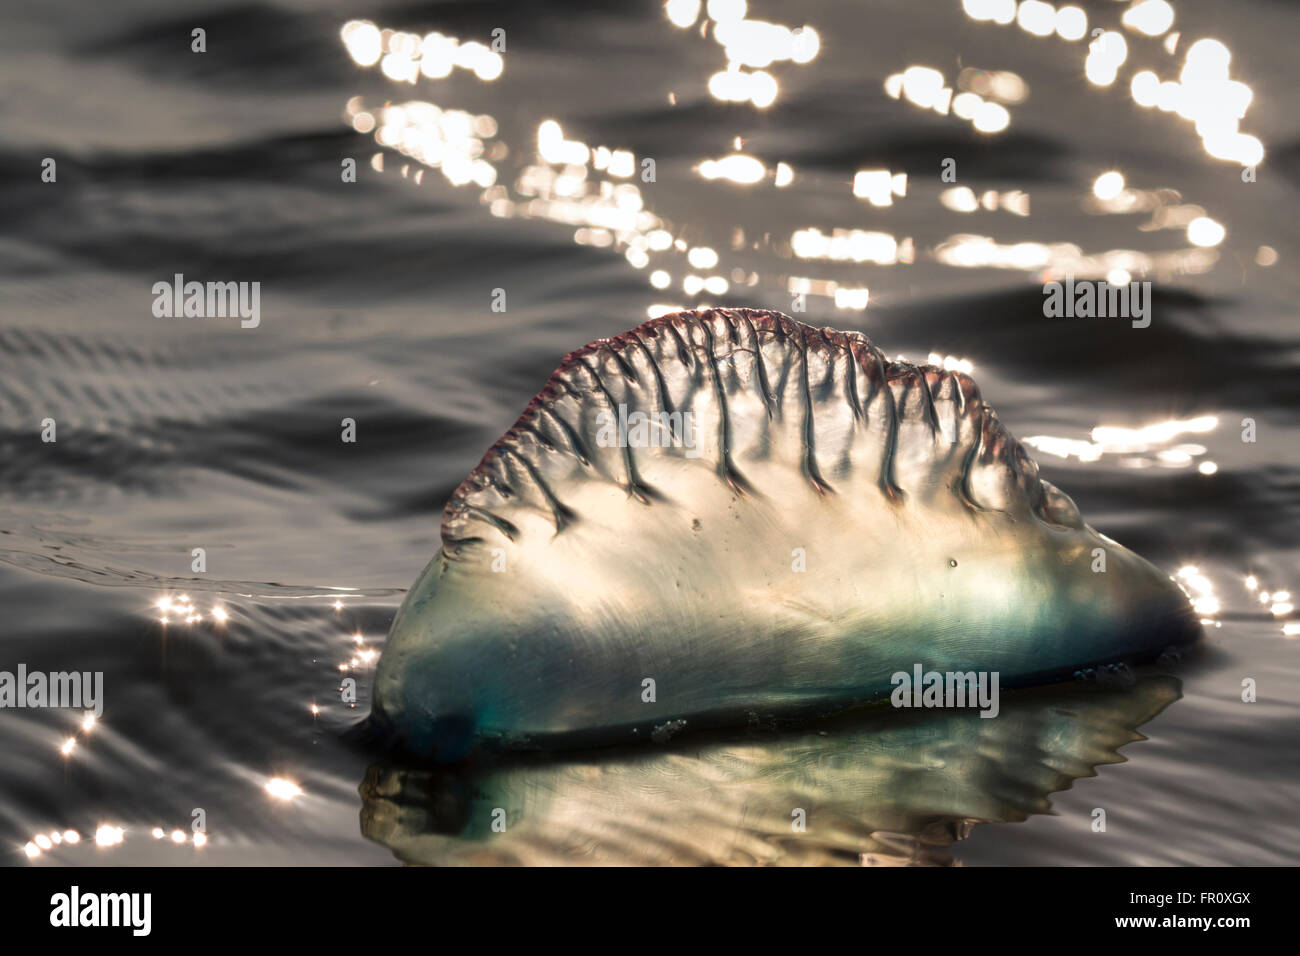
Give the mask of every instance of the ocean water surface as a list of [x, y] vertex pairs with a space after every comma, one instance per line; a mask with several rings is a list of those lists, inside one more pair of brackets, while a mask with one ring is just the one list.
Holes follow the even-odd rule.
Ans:
[[[1293, 50], [1300, 10], [1268, 0], [1174, 2], [1172, 23], [1134, 3], [897, 2], [708, 3], [49, 2], [6, 7], [0, 44], [0, 474], [0, 670], [103, 672], [103, 714], [91, 724], [69, 709], [0, 710], [0, 858], [11, 865], [516, 863], [1293, 864], [1300, 855], [1300, 626], [1298, 349], [1300, 135]], [[386, 632], [405, 591], [437, 548], [441, 505], [571, 349], [678, 307], [772, 307], [808, 323], [861, 330], [888, 353], [969, 370], [1000, 417], [1094, 526], [1178, 577], [1205, 619], [1206, 641], [1180, 658], [1004, 696], [1000, 718], [868, 709], [792, 730], [755, 725], [635, 748], [434, 768], [384, 757], [359, 732]], [[1044, 316], [1044, 283], [1066, 278], [1152, 283], [1148, 326], [1126, 317]], [[260, 283], [258, 320], [155, 315], [155, 284], [183, 280]]]

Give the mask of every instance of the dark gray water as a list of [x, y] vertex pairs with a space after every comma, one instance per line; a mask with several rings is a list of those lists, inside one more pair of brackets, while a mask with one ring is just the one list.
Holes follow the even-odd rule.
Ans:
[[[1088, 26], [1123, 32], [1128, 54], [1112, 87], [1086, 79], [1087, 44], [972, 19], [959, 1], [753, 4], [748, 16], [817, 31], [816, 57], [766, 66], [778, 88], [770, 106], [720, 102], [708, 85], [728, 59], [709, 29], [674, 27], [659, 4], [142, 3], [4, 5], [0, 153], [0, 669], [103, 671], [104, 715], [90, 731], [70, 709], [0, 711], [0, 833], [11, 863], [738, 862], [1280, 864], [1300, 855], [1297, 635], [1286, 634], [1297, 576], [1297, 186], [1300, 182], [1293, 5], [1261, 1], [1175, 3], [1175, 51], [1118, 24], [1128, 4], [1082, 2]], [[792, 310], [804, 290], [802, 321], [863, 330], [891, 355], [968, 364], [1006, 426], [1034, 447], [1044, 475], [1073, 495], [1089, 523], [1181, 577], [1208, 621], [1204, 648], [1169, 666], [1006, 696], [1001, 719], [870, 711], [791, 733], [753, 728], [636, 750], [437, 771], [393, 764], [344, 736], [367, 712], [373, 663], [403, 593], [438, 546], [438, 514], [447, 496], [570, 350], [671, 306], [730, 305]], [[1230, 73], [1254, 92], [1241, 128], [1266, 150], [1249, 183], [1239, 163], [1212, 158], [1190, 119], [1135, 103], [1128, 82], [1139, 68], [1176, 80], [1191, 43], [1212, 36], [1231, 50]], [[500, 77], [485, 48], [443, 77], [398, 82], [366, 62], [369, 34], [349, 21], [488, 44], [504, 29]], [[1042, 283], [1067, 273], [1154, 282], [1149, 328], [1116, 318], [1045, 318]], [[978, 133], [968, 120], [889, 95], [887, 79], [916, 65], [936, 69], [957, 93], [989, 90], [991, 71], [1013, 71], [1007, 129]], [[260, 320], [155, 317], [153, 285], [180, 272], [187, 280], [261, 282]], [[701, 175], [734, 152], [759, 160], [764, 179], [748, 185]], [[852, 193], [858, 170], [889, 170], [895, 193], [885, 207]], [[1093, 182], [1112, 169], [1125, 177], [1118, 196]], [[190, 837], [195, 809], [204, 811], [205, 846]], [[206, 53], [191, 53], [192, 28], [206, 29]], [[40, 181], [44, 158], [56, 160], [56, 182]], [[873, 234], [824, 243], [837, 228]], [[356, 678], [355, 706], [338, 688]]]

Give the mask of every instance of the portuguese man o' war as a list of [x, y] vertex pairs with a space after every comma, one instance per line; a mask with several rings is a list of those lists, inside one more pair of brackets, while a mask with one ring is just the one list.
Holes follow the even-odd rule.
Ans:
[[890, 360], [861, 333], [812, 328], [773, 311], [715, 309], [666, 315], [573, 352], [454, 493], [442, 513], [442, 547], [415, 583], [395, 619], [374, 680], [372, 723], [406, 749], [441, 760], [457, 760], [475, 747], [558, 747], [659, 738], [682, 727], [840, 708], [889, 696], [892, 674], [913, 669], [998, 673], [1003, 687], [1048, 682], [1102, 664], [1140, 661], [1197, 638], [1201, 629], [1183, 591], [1168, 575], [1085, 524], [1071, 498], [1037, 476], [1037, 467], [963, 373]]

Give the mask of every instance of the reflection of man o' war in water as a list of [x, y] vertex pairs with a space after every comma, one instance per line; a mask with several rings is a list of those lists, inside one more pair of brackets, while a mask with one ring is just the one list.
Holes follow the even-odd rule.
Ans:
[[[571, 353], [521, 417], [458, 488], [444, 510], [441, 549], [412, 589], [396, 618], [376, 674], [373, 717], [408, 749], [440, 759], [459, 759], [479, 741], [515, 747], [625, 742], [685, 724], [734, 723], [738, 714], [839, 707], [888, 694], [899, 668], [1000, 674], [1004, 687], [1043, 682], [1091, 665], [1148, 658], [1200, 634], [1189, 602], [1169, 576], [1086, 525], [1070, 499], [1046, 481], [965, 374], [889, 360], [862, 335], [804, 326], [778, 313], [727, 309], [670, 315]], [[691, 418], [700, 433], [692, 447], [601, 441], [597, 422], [614, 406]]]
[[1136, 730], [1180, 695], [1175, 679], [1153, 675], [1125, 689], [1082, 683], [1008, 694], [998, 720], [982, 720], [974, 712], [887, 713], [873, 707], [791, 732], [745, 731], [690, 737], [667, 747], [626, 748], [554, 758], [532, 757], [446, 769], [372, 766], [361, 788], [363, 832], [407, 862], [429, 864], [747, 864], [948, 862], [946, 848], [965, 837], [974, 823], [1018, 821], [1050, 810], [1049, 796], [1103, 765], [1123, 761], [1117, 750], [1143, 737]]

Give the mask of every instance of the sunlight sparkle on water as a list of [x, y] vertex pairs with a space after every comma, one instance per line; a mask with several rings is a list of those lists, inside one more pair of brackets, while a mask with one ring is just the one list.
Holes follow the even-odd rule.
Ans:
[[1125, 184], [1124, 176], [1117, 171], [1109, 171], [1099, 176], [1094, 182], [1092, 189], [1093, 193], [1098, 199], [1109, 200], [1116, 198], [1123, 191]]
[[[1193, 123], [1206, 153], [1214, 158], [1253, 167], [1263, 160], [1265, 151], [1259, 138], [1238, 130], [1253, 97], [1250, 87], [1229, 77], [1230, 50], [1219, 39], [1200, 38], [1188, 48], [1179, 78], [1161, 81], [1155, 70], [1141, 69], [1130, 78], [1130, 92], [1136, 105], [1172, 112]], [[963, 10], [974, 20], [1005, 25], [1015, 22], [1027, 33], [1044, 38], [1053, 34], [1070, 42], [1088, 35], [1088, 15], [1076, 5], [1056, 9], [1041, 0], [1026, 0], [1018, 5], [1014, 0], [963, 0]], [[1101, 30], [1088, 44], [1083, 70], [1089, 82], [1098, 87], [1111, 87], [1129, 56], [1129, 47], [1123, 35], [1115, 30]], [[1166, 0], [1136, 0], [1120, 17], [1124, 29], [1154, 38], [1166, 34], [1174, 24], [1174, 9]], [[1167, 34], [1161, 46], [1171, 58], [1179, 49], [1180, 33]], [[897, 74], [885, 83], [890, 95], [897, 98], [904, 85]], [[960, 103], [960, 114], [975, 115], [968, 100]]]
[[[1220, 602], [1215, 594], [1212, 582], [1194, 566], [1188, 565], [1179, 570], [1176, 578], [1184, 587], [1192, 601], [1193, 610], [1204, 619], [1218, 614], [1220, 610]], [[1211, 622], [1202, 620], [1204, 624]]]
[[[1123, 215], [1150, 213], [1140, 232], [1164, 229], [1187, 233], [1185, 247], [1149, 253], [1117, 247], [1088, 253], [1072, 242], [1016, 242], [962, 233], [917, 249], [911, 239], [863, 229], [796, 229], [787, 241], [761, 236], [693, 234], [654, 216], [635, 181], [643, 163], [630, 150], [585, 143], [549, 118], [538, 124], [535, 162], [519, 168], [514, 184], [498, 183], [497, 163], [524, 155], [498, 139], [496, 119], [418, 102], [366, 108], [358, 95], [347, 102], [346, 117], [356, 131], [373, 133], [379, 145], [441, 170], [452, 185], [479, 186], [481, 204], [493, 217], [543, 219], [566, 226], [575, 243], [618, 253], [657, 290], [678, 289], [689, 297], [727, 295], [735, 285], [756, 286], [763, 280], [750, 263], [722, 260], [768, 247], [778, 256], [854, 265], [910, 263], [918, 253], [948, 267], [1022, 270], [1039, 282], [1068, 275], [1124, 281], [1204, 274], [1219, 262], [1227, 230], [1171, 188], [1137, 189], [1116, 169], [1099, 175], [1083, 198], [1084, 212]], [[1209, 153], [1245, 157], [1263, 154], [1257, 140], [1236, 130], [1252, 98], [1249, 88], [1228, 78], [1231, 55], [1219, 41], [1202, 39], [1179, 47], [1176, 33], [1154, 43], [1133, 37], [1133, 49], [1148, 54], [1186, 52], [1180, 80], [1160, 80], [1158, 67], [1133, 71], [1129, 44], [1119, 31], [1161, 37], [1173, 25], [1163, 0], [1138, 0], [1109, 18], [1114, 27], [1090, 39], [1090, 16], [1078, 5], [1056, 6], [1036, 0], [964, 0], [962, 7], [971, 19], [1010, 27], [1025, 42], [1061, 43], [1073, 71], [1081, 64], [1093, 85], [1108, 85], [1125, 69], [1135, 104], [1177, 113], [1195, 123]], [[672, 26], [720, 45], [727, 63], [707, 81], [710, 97], [766, 107], [778, 99], [780, 70], [816, 59], [822, 46], [816, 29], [789, 27], [754, 19], [745, 0], [668, 0], [663, 9]], [[1011, 127], [1010, 106], [1029, 100], [1029, 85], [1015, 72], [956, 63], [955, 82], [935, 67], [912, 63], [884, 80], [890, 97], [970, 123], [976, 131], [993, 135]], [[344, 43], [356, 64], [376, 67], [393, 82], [413, 82], [429, 63], [442, 62], [437, 75], [451, 74], [457, 49], [476, 47], [439, 34], [415, 35], [354, 21], [343, 27]], [[792, 167], [744, 154], [744, 130], [727, 130], [720, 141], [733, 143], [733, 154], [699, 159], [692, 169], [701, 179], [734, 185], [790, 187], [796, 179]], [[962, 185], [939, 192], [941, 206], [959, 214], [998, 210], [1029, 217], [1028, 194]], [[864, 308], [869, 294], [861, 276], [824, 276], [813, 280], [777, 274], [767, 280], [823, 296], [839, 308]], [[906, 175], [885, 169], [862, 169], [853, 174], [852, 193], [880, 208], [907, 194]], [[1217, 464], [1169, 446], [1129, 460], [1214, 474]], [[174, 602], [159, 608], [192, 624], [198, 613]], [[799, 187], [818, 188], [818, 169], [800, 173]], [[403, 163], [400, 174], [419, 182], [421, 170]], [[1275, 252], [1255, 253], [1260, 266], [1277, 261]], [[365, 659], [355, 657], [340, 670], [357, 669]], [[375, 153], [371, 165], [382, 172], [383, 153]], [[669, 307], [658, 302], [647, 309], [652, 316]], [[1208, 92], [1209, 106], [1191, 95]]]
[[1207, 476], [1216, 473], [1218, 468], [1214, 462], [1202, 459], [1209, 452], [1205, 445], [1187, 442], [1173, 443], [1183, 435], [1212, 433], [1219, 425], [1216, 416], [1200, 416], [1184, 420], [1171, 419], [1136, 428], [1121, 426], [1099, 426], [1093, 429], [1089, 440], [1043, 435], [1028, 436], [1022, 442], [1040, 452], [1062, 458], [1074, 458], [1081, 462], [1098, 462], [1105, 456], [1120, 456], [1119, 464], [1126, 467], [1149, 467], [1184, 468], [1196, 464], [1199, 472]]
[[1218, 159], [1237, 162], [1244, 166], [1254, 166], [1264, 159], [1264, 148], [1258, 137], [1239, 131], [1239, 124], [1244, 119], [1253, 99], [1253, 90], [1246, 84], [1230, 78], [1231, 54], [1222, 41], [1203, 37], [1189, 47], [1178, 79], [1161, 81], [1152, 70], [1143, 70], [1134, 75], [1129, 88], [1134, 101], [1140, 106], [1173, 113], [1193, 123], [1207, 154]]
[[869, 301], [869, 291], [866, 287], [854, 288], [837, 287], [832, 294], [834, 304], [837, 309], [862, 311], [867, 308]]
[[[954, 90], [948, 86], [943, 74], [934, 68], [914, 64], [902, 72], [888, 76], [884, 82], [885, 91], [891, 98], [907, 100], [918, 107], [946, 115], [951, 111], [960, 118], [969, 120], [977, 131], [988, 133], [1002, 132], [1010, 125], [1011, 117], [1009, 111], [1000, 103], [972, 91], [966, 91], [954, 99]], [[985, 86], [990, 95], [995, 95], [996, 90], [1009, 94], [1008, 101], [1015, 101], [1017, 96], [1023, 98], [1023, 81], [1004, 79], [988, 82]]]
[[1123, 35], [1113, 31], [1105, 31], [1091, 42], [1085, 64], [1085, 72], [1089, 81], [1098, 86], [1109, 86], [1115, 81], [1119, 69], [1127, 59], [1128, 51], [1127, 43]]
[[1018, 25], [1027, 32], [1040, 37], [1050, 36], [1055, 30], [1056, 24], [1056, 12], [1052, 5], [1041, 0], [1023, 0], [1017, 11], [1016, 20]]
[[[977, 101], [987, 98], [1006, 104], [1017, 104], [1025, 101], [1029, 94], [1028, 85], [1020, 75], [1010, 70], [996, 70], [988, 71], [972, 67], [964, 67], [959, 74], [957, 84], [958, 88], [964, 92], [974, 94]], [[956, 112], [956, 103], [954, 99], [954, 112]]]
[[698, 169], [700, 176], [707, 180], [725, 179], [738, 184], [749, 185], [762, 181], [766, 176], [766, 169], [761, 161], [754, 157], [742, 154], [733, 154], [722, 158], [705, 160], [699, 164]]
[[1010, 122], [1010, 113], [1000, 104], [992, 102], [985, 102], [976, 107], [972, 120], [973, 127], [981, 132], [995, 133], [1006, 129]]
[[1187, 238], [1193, 245], [1201, 247], [1212, 247], [1221, 244], [1226, 236], [1226, 230], [1221, 224], [1207, 217], [1199, 217], [1190, 223], [1187, 228]]
[[701, 7], [701, 0], [668, 0], [665, 4], [665, 13], [673, 25], [684, 29], [693, 26], [698, 18]]
[[[820, 53], [820, 36], [812, 26], [790, 27], [775, 23], [747, 18], [748, 8], [745, 0], [710, 0], [705, 8], [706, 20], [701, 33], [722, 47], [728, 68], [712, 74], [707, 83], [709, 95], [724, 102], [748, 102], [760, 110], [772, 106], [780, 92], [777, 81], [765, 68], [784, 63], [807, 65]], [[699, 0], [669, 0], [664, 5], [665, 15], [674, 26], [686, 30], [695, 25], [700, 15]]]
[[974, 368], [971, 360], [951, 355], [941, 355], [937, 353], [930, 353], [927, 360], [928, 364], [940, 367], [947, 371], [959, 371], [966, 374], [973, 374]]
[[297, 784], [284, 778], [276, 777], [268, 780], [264, 786], [265, 791], [274, 798], [285, 802], [301, 796], [303, 792]]
[[829, 236], [814, 227], [796, 231], [791, 238], [791, 248], [796, 257], [809, 260], [824, 260], [861, 263], [870, 262], [882, 265], [891, 265], [898, 261], [899, 244], [894, 236], [883, 232], [848, 229], [835, 229]]
[[1055, 32], [1061, 38], [1071, 42], [1081, 40], [1087, 33], [1088, 25], [1087, 16], [1084, 10], [1076, 6], [1069, 5], [1061, 7], [1056, 13], [1055, 22]]
[[906, 193], [906, 174], [893, 175], [889, 169], [875, 169], [873, 170], [859, 170], [855, 175], [852, 187], [853, 196], [866, 199], [874, 206], [883, 207], [891, 205], [895, 191], [900, 197]]
[[1122, 22], [1125, 27], [1150, 36], [1160, 36], [1170, 29], [1174, 20], [1174, 10], [1166, 0], [1142, 0], [1129, 8], [1122, 16]]
[[348, 21], [340, 31], [347, 52], [360, 67], [371, 67], [378, 63], [384, 75], [395, 82], [415, 83], [420, 76], [430, 79], [441, 79], [449, 76], [456, 67], [472, 72], [482, 81], [496, 80], [504, 71], [504, 57], [478, 41], [463, 41], [435, 32], [423, 36], [399, 31], [381, 30], [371, 21]]
[[677, 304], [655, 303], [647, 307], [646, 313], [648, 318], [652, 319], [678, 312], [683, 310], [684, 306]]
[[[362, 109], [359, 101], [353, 100], [348, 105], [354, 127], [361, 133], [374, 122], [376, 128], [375, 139], [380, 145], [392, 148], [424, 165], [439, 169], [448, 181], [457, 186], [473, 184], [486, 188], [496, 182], [496, 169], [486, 157], [493, 155], [484, 138], [496, 134], [496, 122], [491, 116], [478, 116], [458, 110], [443, 110], [431, 103], [418, 101], [387, 105], [372, 114]], [[382, 172], [382, 161], [374, 167]], [[357, 123], [363, 117], [370, 117], [363, 123]]]
[[708, 247], [692, 247], [688, 254], [688, 261], [692, 267], [699, 269], [711, 269], [717, 266], [719, 258], [715, 250]]
[[978, 21], [989, 21], [1002, 25], [1010, 24], [1016, 20], [1017, 12], [1017, 5], [1016, 0], [963, 0], [963, 8], [969, 17]]
[[980, 207], [974, 192], [967, 186], [955, 186], [944, 190], [940, 195], [940, 202], [947, 208], [954, 211], [966, 213], [974, 212]]
[[[1270, 615], [1275, 618], [1289, 617], [1295, 611], [1291, 592], [1285, 589], [1275, 590], [1261, 589], [1259, 577], [1251, 573], [1243, 580], [1243, 586], [1246, 592], [1255, 596], [1260, 604], [1267, 608]], [[1300, 622], [1288, 621], [1282, 622], [1280, 630], [1283, 636], [1288, 638], [1300, 635]]]
[[95, 834], [95, 842], [98, 847], [107, 847], [117, 845], [122, 843], [124, 839], [125, 831], [123, 827], [107, 824], [103, 824], [98, 827]]

